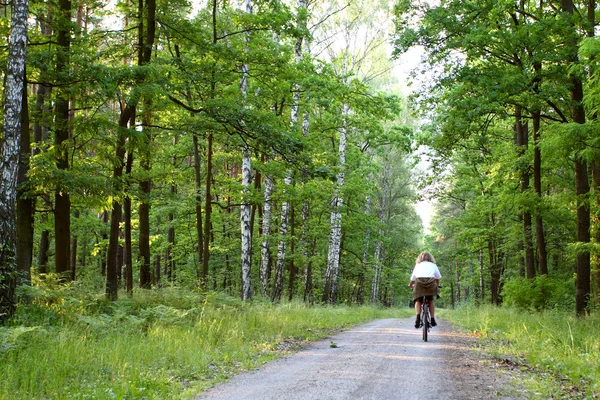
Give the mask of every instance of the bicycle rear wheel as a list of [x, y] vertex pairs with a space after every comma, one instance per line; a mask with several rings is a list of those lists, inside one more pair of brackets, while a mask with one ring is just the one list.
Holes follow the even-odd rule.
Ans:
[[428, 340], [428, 333], [430, 324], [428, 307], [424, 305], [423, 310], [422, 322], [423, 328], [423, 339], [426, 343]]

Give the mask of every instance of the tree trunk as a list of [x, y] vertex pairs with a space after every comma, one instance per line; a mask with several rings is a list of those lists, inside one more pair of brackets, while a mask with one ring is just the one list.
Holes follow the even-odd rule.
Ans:
[[[488, 240], [489, 263], [490, 281], [490, 291], [491, 295], [492, 303], [496, 305], [500, 305], [500, 291], [501, 269], [497, 248], [497, 243], [495, 238], [491, 237]], [[496, 217], [492, 214], [490, 222], [490, 226], [496, 226]]]
[[[515, 106], [515, 126], [516, 138], [520, 163], [520, 190], [522, 194], [526, 193], [529, 189], [530, 183], [529, 168], [529, 164], [525, 158], [525, 156], [528, 146], [528, 126], [522, 122], [522, 111], [520, 106]], [[522, 214], [523, 222], [525, 261], [525, 268], [526, 276], [529, 280], [535, 277], [535, 271], [534, 256], [532, 236], [532, 216], [530, 211], [524, 205]]]
[[[277, 259], [275, 271], [275, 280], [272, 298], [272, 302], [279, 302], [283, 288], [283, 278], [285, 267], [285, 250], [286, 244], [285, 242], [287, 234], [289, 221], [289, 215], [290, 205], [289, 200], [286, 196], [282, 206], [281, 218], [279, 230], [280, 240], [278, 246]], [[288, 175], [284, 178], [284, 184], [287, 192], [287, 188], [291, 185], [292, 180], [291, 175], [291, 171], [288, 171]], [[289, 197], [289, 193], [285, 194]]]
[[106, 276], [106, 296], [108, 300], [116, 300], [118, 296], [118, 263], [117, 256], [119, 244], [119, 227], [122, 217], [122, 207], [116, 194], [120, 192], [125, 152], [125, 143], [126, 131], [130, 123], [134, 126], [135, 116], [135, 106], [129, 105], [124, 108], [120, 115], [119, 124], [118, 135], [115, 147], [115, 164], [113, 168], [114, 188], [113, 188], [115, 195], [113, 198], [110, 222], [109, 244], [107, 251]]
[[292, 301], [294, 293], [297, 271], [293, 255], [295, 254], [295, 211], [292, 206], [290, 213], [290, 252], [292, 256], [289, 261], [289, 270], [288, 293], [288, 301]]
[[263, 212], [262, 229], [261, 252], [261, 264], [260, 271], [261, 289], [262, 295], [266, 295], [268, 293], [269, 285], [269, 275], [271, 257], [270, 252], [269, 243], [271, 232], [272, 204], [271, 198], [273, 191], [273, 182], [270, 174], [265, 174], [263, 198]]
[[139, 287], [148, 289], [151, 288], [152, 280], [150, 269], [150, 237], [149, 214], [150, 206], [149, 202], [150, 186], [150, 181], [146, 180], [140, 183], [142, 194], [141, 193], [142, 199], [138, 207], [139, 227], [139, 259], [141, 260], [140, 267], [140, 278]]
[[202, 275], [201, 284], [206, 287], [208, 286], [209, 260], [210, 256], [209, 250], [211, 227], [211, 214], [212, 210], [211, 197], [212, 162], [213, 136], [211, 132], [207, 136], [206, 178], [205, 209], [204, 238], [204, 246], [203, 255], [204, 255], [202, 267]]
[[[145, 106], [144, 119], [144, 130], [143, 135], [145, 144], [140, 152], [140, 163], [145, 172], [146, 177], [140, 184], [142, 192], [139, 207], [138, 205], [139, 223], [139, 257], [142, 261], [140, 267], [140, 287], [145, 288], [150, 288], [152, 283], [150, 251], [150, 224], [149, 219], [151, 182], [149, 175], [151, 168], [151, 151], [152, 139], [151, 135], [148, 131], [150, 123], [150, 108], [151, 100], [147, 97], [144, 102]], [[143, 38], [143, 20], [141, 17], [144, 9], [143, 4], [143, 0], [139, 0], [140, 23], [140, 27], [138, 31], [141, 54], [138, 65], [145, 65], [150, 63], [155, 39], [156, 23], [156, 0], [146, 0], [146, 29], [145, 42]]]
[[[592, 224], [593, 240], [596, 245], [600, 244], [600, 156], [600, 152], [594, 151], [591, 162], [592, 182], [596, 208], [595, 212], [592, 218]], [[600, 304], [600, 254], [597, 250], [592, 253], [591, 266], [591, 291], [594, 297], [593, 302], [596, 307]], [[588, 0], [588, 16], [587, 37], [595, 37], [595, 29], [596, 25], [595, 20], [596, 0]], [[598, 112], [594, 112], [592, 118], [596, 123], [598, 119]]]
[[[249, 147], [245, 142], [242, 154], [242, 203], [240, 209], [241, 235], [241, 259], [242, 281], [242, 301], [251, 300], [252, 294], [251, 276], [252, 234], [250, 227], [251, 205], [249, 200], [249, 196], [251, 183], [251, 155]], [[241, 92], [245, 104], [248, 82], [248, 66], [246, 63], [242, 68]], [[252, 14], [252, 0], [246, 0], [246, 14]], [[245, 35], [246, 47], [246, 53], [248, 50], [248, 46], [250, 39], [249, 33]]]
[[23, 96], [22, 101], [20, 146], [17, 194], [17, 238], [16, 259], [19, 275], [17, 284], [31, 285], [31, 269], [33, 254], [34, 218], [34, 207], [35, 197], [27, 194], [28, 189], [26, 184], [28, 176], [31, 151], [29, 125], [28, 100], [28, 96], [26, 86], [22, 92]]
[[197, 249], [198, 262], [197, 277], [200, 278], [204, 255], [203, 254], [204, 247], [203, 242], [202, 204], [201, 189], [202, 182], [201, 181], [201, 163], [199, 153], [198, 135], [194, 132], [193, 137], [194, 165], [195, 177], [195, 186], [196, 190], [195, 201], [196, 228], [197, 240]]
[[[125, 251], [125, 285], [127, 294], [132, 295], [133, 293], [133, 266], [132, 243], [132, 231], [131, 220], [132, 202], [130, 196], [126, 196], [124, 200], [124, 217]], [[126, 175], [130, 176], [132, 171], [133, 159], [133, 153], [129, 151], [126, 158]]]
[[[211, 214], [212, 210], [211, 203], [212, 160], [213, 152], [213, 135], [210, 131], [206, 137], [207, 142], [206, 157], [206, 171], [205, 214], [204, 232], [203, 239], [203, 258], [201, 279], [200, 284], [206, 288], [208, 288], [210, 249], [209, 245], [211, 241], [210, 237], [212, 224], [211, 219]], [[212, 0], [212, 10], [211, 14], [212, 20], [212, 33], [213, 45], [216, 45], [218, 41], [217, 30], [217, 23], [218, 1]], [[212, 71], [210, 98], [214, 100], [216, 89], [216, 79], [215, 70]]]
[[[537, 107], [531, 113], [533, 129], [534, 151], [534, 189], [538, 197], [538, 205], [535, 210], [536, 220], [536, 229], [537, 251], [539, 266], [539, 271], [541, 275], [548, 275], [548, 266], [546, 242], [540, 205], [542, 199], [541, 170], [540, 130], [541, 112]], [[539, 87], [541, 80], [542, 65], [539, 61], [533, 64], [535, 73], [534, 82], [534, 92], [539, 94]]]
[[[173, 255], [173, 250], [175, 243], [175, 228], [173, 224], [174, 220], [174, 215], [172, 212], [168, 214], [167, 220], [169, 225], [167, 237], [168, 245], [166, 255], [166, 267], [168, 272], [167, 275], [167, 280], [172, 281], [175, 274], [175, 263]], [[175, 185], [171, 185], [171, 193], [174, 194], [176, 193]]]
[[250, 218], [251, 206], [249, 200], [249, 190], [251, 183], [251, 161], [250, 152], [247, 144], [244, 148], [242, 158], [242, 179], [243, 193], [242, 204], [240, 208], [241, 234], [241, 253], [242, 275], [242, 301], [250, 300], [252, 296], [251, 275], [252, 234], [250, 230]]
[[[48, 67], [44, 62], [38, 67], [40, 68], [39, 79], [40, 82], [37, 87], [36, 100], [34, 119], [34, 142], [37, 144], [33, 151], [34, 156], [38, 154], [42, 151], [47, 151], [46, 141], [48, 140], [49, 120], [50, 111], [47, 100], [51, 93], [51, 87], [43, 83], [49, 81], [48, 72]], [[41, 275], [47, 273], [48, 254], [50, 243], [50, 231], [45, 228], [40, 233], [40, 237], [38, 257], [38, 271]], [[42, 15], [38, 17], [38, 22], [41, 32], [47, 40], [51, 40], [52, 31], [48, 16]], [[52, 208], [50, 198], [45, 192], [40, 196], [42, 200], [44, 208]], [[41, 225], [44, 227], [48, 219], [48, 211], [43, 211], [41, 215]]]
[[[306, 199], [302, 207], [302, 220], [301, 245], [304, 256], [303, 280], [304, 286], [304, 301], [312, 304], [314, 300], [313, 292], [312, 273], [312, 262], [311, 260], [314, 248], [309, 237], [310, 202]], [[297, 26], [300, 31], [307, 32], [307, 21], [308, 13], [306, 12], [308, 0], [297, 0]], [[304, 34], [296, 40], [295, 50], [296, 62], [300, 60], [305, 54], [310, 55], [310, 44], [308, 36]], [[310, 123], [308, 111], [304, 110], [302, 117], [302, 136], [307, 139], [309, 132], [309, 127]], [[301, 179], [304, 184], [307, 180], [307, 171], [303, 168], [301, 174]], [[308, 98], [307, 92], [304, 98]], [[298, 112], [299, 110], [299, 101], [298, 103]]]
[[[70, 224], [70, 196], [68, 187], [63, 187], [59, 184], [55, 192], [54, 212], [55, 216], [55, 272], [60, 275], [62, 280], [70, 277], [70, 243], [71, 239]], [[69, 161], [68, 145], [69, 137], [69, 95], [66, 86], [58, 86], [55, 107], [55, 117], [54, 142], [56, 154], [56, 167], [62, 171], [69, 171]], [[70, 36], [71, 4], [70, 0], [59, 0], [59, 27], [57, 36], [56, 74], [69, 74], [70, 64]]]
[[[175, 275], [175, 263], [173, 255], [173, 251], [175, 244], [175, 228], [173, 223], [174, 221], [174, 212], [169, 212], [168, 217], [168, 225], [169, 227], [167, 237], [168, 242], [166, 263], [168, 267], [169, 273], [169, 280], [174, 279]], [[177, 187], [173, 181], [170, 186], [170, 194], [174, 199], [177, 192]], [[172, 160], [172, 164], [173, 168], [176, 168], [177, 162], [177, 157], [173, 156]], [[174, 138], [173, 142], [173, 146], [176, 147], [177, 143], [177, 138]]]
[[[118, 259], [117, 255], [118, 251], [119, 227], [121, 220], [121, 205], [117, 199], [115, 198], [112, 203], [112, 208], [110, 220], [110, 224], [109, 243], [107, 251], [106, 282], [106, 295], [108, 300], [116, 300], [118, 297]], [[121, 161], [124, 154], [124, 138], [121, 143], [118, 143], [117, 148], [117, 156]], [[116, 166], [113, 170], [113, 178], [120, 179], [122, 172], [122, 166]], [[121, 137], [118, 141], [121, 142]]]
[[140, 165], [144, 171], [145, 178], [140, 183], [140, 202], [138, 206], [139, 230], [139, 259], [141, 260], [140, 267], [140, 287], [148, 289], [151, 288], [152, 282], [150, 244], [150, 196], [152, 185], [151, 179], [149, 178], [151, 169], [151, 154], [152, 138], [149, 132], [150, 119], [149, 102], [145, 101], [146, 109], [144, 115], [144, 126], [142, 134], [143, 140], [143, 144], [140, 149]]
[[345, 177], [344, 171], [345, 167], [346, 145], [346, 121], [349, 111], [349, 106], [346, 102], [343, 107], [342, 114], [343, 122], [343, 126], [340, 130], [339, 147], [339, 155], [337, 180], [332, 203], [332, 208], [330, 220], [331, 232], [330, 230], [328, 256], [325, 283], [323, 294], [323, 301], [334, 305], [336, 299], [337, 281], [339, 270], [339, 261], [341, 245], [342, 223], [342, 218], [341, 209], [343, 205], [343, 198], [341, 193], [343, 189]]
[[27, 36], [28, 0], [13, 0], [12, 4], [11, 27], [9, 42], [5, 93], [3, 135], [0, 156], [0, 289], [0, 324], [9, 318], [15, 313], [16, 261], [17, 232], [16, 211], [18, 170], [18, 163], [20, 151], [20, 141], [23, 104], [23, 92], [25, 88], [25, 61]]
[[[276, 266], [275, 292], [274, 301], [279, 301], [282, 289], [282, 283], [285, 260], [285, 243], [288, 229], [289, 215], [291, 208], [290, 204], [288, 187], [292, 184], [292, 179], [293, 171], [289, 169], [284, 180], [285, 190], [288, 194], [284, 201], [282, 208], [280, 231], [280, 240], [278, 248], [278, 254]], [[292, 127], [295, 127], [299, 119], [300, 97], [300, 85], [294, 82], [294, 89], [291, 110], [290, 123]], [[299, 35], [296, 39], [295, 48], [295, 62], [298, 63], [301, 61], [303, 52], [302, 49], [303, 35]], [[297, 7], [299, 12], [306, 9], [306, 4], [305, 0], [298, 0]], [[298, 16], [298, 28], [301, 30], [303, 17]], [[290, 280], [294, 279], [290, 273]]]
[[[589, 203], [585, 200], [590, 190], [588, 179], [587, 162], [581, 153], [585, 148], [581, 148], [575, 154], [574, 161], [577, 199], [577, 242], [584, 246], [590, 242], [590, 218]], [[576, 306], [576, 314], [579, 316], [589, 313], [590, 281], [590, 254], [585, 246], [577, 253]], [[584, 125], [586, 121], [583, 103], [583, 85], [581, 80], [574, 71], [569, 72], [571, 100], [571, 112], [573, 122]], [[571, 31], [566, 36], [566, 49], [568, 53], [566, 61], [572, 66], [578, 62], [578, 34], [570, 18]], [[573, 0], [561, 0], [563, 12], [572, 16], [574, 12]]]
[[[261, 218], [262, 213], [262, 209], [257, 203], [253, 203], [251, 208], [250, 227], [250, 232], [255, 232], [254, 226], [255, 228], [256, 216], [258, 210], [259, 218]], [[254, 193], [261, 193], [262, 177], [260, 171], [256, 171], [254, 178]], [[260, 232], [260, 231], [261, 227], [259, 222], [259, 226], [257, 232]], [[259, 234], [260, 239], [260, 233]]]

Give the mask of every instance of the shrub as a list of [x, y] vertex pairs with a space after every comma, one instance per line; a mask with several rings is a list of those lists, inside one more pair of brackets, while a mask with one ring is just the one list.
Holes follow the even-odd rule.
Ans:
[[575, 292], [574, 279], [564, 279], [542, 275], [532, 279], [528, 279], [521, 277], [509, 279], [504, 285], [502, 293], [505, 305], [531, 310], [556, 309], [566, 309], [573, 308], [574, 304]]

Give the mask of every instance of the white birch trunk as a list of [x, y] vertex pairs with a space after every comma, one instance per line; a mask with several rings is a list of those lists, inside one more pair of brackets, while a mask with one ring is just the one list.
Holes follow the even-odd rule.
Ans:
[[342, 218], [341, 209], [343, 205], [343, 199], [341, 192], [344, 186], [345, 174], [344, 170], [345, 166], [346, 140], [347, 129], [346, 126], [346, 119], [349, 112], [349, 106], [346, 102], [343, 107], [342, 114], [343, 122], [343, 126], [340, 130], [339, 147], [339, 155], [337, 180], [332, 201], [332, 210], [330, 218], [331, 229], [329, 239], [329, 245], [325, 287], [324, 294], [325, 300], [332, 304], [335, 303], [337, 287], [337, 281], [339, 270], [339, 261], [341, 242]]
[[241, 232], [242, 250], [241, 254], [242, 270], [242, 300], [246, 301], [252, 297], [251, 276], [251, 229], [250, 225], [251, 207], [248, 199], [251, 181], [251, 160], [249, 148], [246, 144], [243, 149], [242, 170], [242, 183], [243, 189], [241, 211]]
[[15, 309], [16, 261], [16, 243], [17, 239], [16, 210], [18, 170], [18, 161], [20, 150], [21, 118], [23, 103], [23, 92], [25, 88], [25, 60], [27, 41], [28, 0], [13, 0], [12, 4], [11, 27], [9, 42], [5, 96], [2, 148], [0, 170], [0, 323], [13, 314]]
[[[290, 205], [289, 201], [286, 199], [282, 205], [282, 209], [280, 225], [280, 232], [281, 238], [278, 245], [277, 263], [275, 273], [275, 282], [272, 299], [273, 302], [277, 302], [280, 300], [283, 288], [283, 280], [285, 261], [285, 253], [286, 245], [285, 240], [287, 235], [289, 219]], [[290, 185], [292, 180], [291, 175], [291, 171], [288, 171], [288, 175], [285, 177], [284, 182], [286, 189]]]
[[[250, 228], [251, 206], [248, 200], [251, 182], [251, 154], [248, 144], [245, 143], [242, 154], [242, 204], [240, 208], [241, 232], [241, 256], [242, 278], [242, 301], [250, 300], [252, 296], [251, 273], [251, 244], [252, 234]], [[240, 86], [243, 98], [246, 98], [248, 83], [248, 66], [247, 64], [242, 67], [242, 77]], [[246, 0], [246, 13], [252, 14], [252, 4], [251, 0]], [[247, 33], [246, 42], [248, 43], [250, 39]]]
[[[283, 285], [283, 280], [285, 261], [286, 240], [289, 220], [290, 206], [289, 200], [286, 196], [282, 205], [281, 219], [280, 224], [280, 238], [277, 257], [274, 293], [271, 299], [275, 302], [279, 301], [281, 296]], [[294, 90], [290, 121], [292, 127], [296, 125], [299, 119], [300, 85], [296, 83], [293, 86]], [[301, 61], [303, 53], [302, 47], [304, 36], [300, 36], [296, 39], [295, 50], [295, 62], [298, 63]], [[286, 194], [290, 192], [287, 188], [292, 182], [292, 169], [287, 171], [284, 182]], [[306, 9], [306, 0], [298, 0], [297, 7], [298, 14], [300, 15], [301, 11]], [[298, 20], [298, 26], [301, 30], [305, 23], [300, 17]]]
[[262, 231], [261, 252], [261, 260], [260, 275], [262, 296], [266, 295], [268, 291], [268, 276], [270, 257], [269, 242], [271, 231], [272, 207], [272, 202], [271, 198], [273, 191], [273, 181], [270, 175], [265, 175], [264, 186]]

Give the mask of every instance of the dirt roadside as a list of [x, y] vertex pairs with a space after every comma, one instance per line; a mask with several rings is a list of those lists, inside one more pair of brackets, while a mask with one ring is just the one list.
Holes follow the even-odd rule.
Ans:
[[432, 330], [428, 342], [423, 342], [421, 331], [414, 328], [412, 318], [378, 320], [340, 333], [328, 339], [310, 344], [293, 354], [287, 355], [257, 370], [239, 375], [201, 394], [196, 400], [205, 399], [284, 399], [288, 400], [355, 399], [512, 399], [519, 398], [518, 391], [509, 384], [509, 376], [502, 371], [494, 368], [476, 348], [476, 339], [455, 330], [444, 320], [439, 321], [439, 326]]

